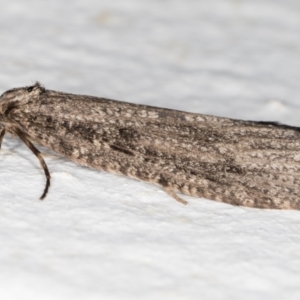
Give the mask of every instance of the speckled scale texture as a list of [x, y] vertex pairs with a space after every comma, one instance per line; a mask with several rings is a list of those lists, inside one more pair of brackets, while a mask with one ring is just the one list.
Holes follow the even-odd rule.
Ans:
[[6, 92], [0, 98], [0, 127], [13, 134], [20, 130], [28, 140], [35, 144], [47, 147], [79, 164], [106, 171], [131, 177], [160, 185], [171, 195], [180, 200], [175, 192], [211, 199], [236, 205], [261, 208], [288, 209], [300, 209], [300, 179], [300, 133], [299, 128], [278, 124], [274, 122], [264, 122], [244, 121], [135, 104], [88, 96], [70, 94], [48, 90], [37, 83], [33, 86], [13, 89]]

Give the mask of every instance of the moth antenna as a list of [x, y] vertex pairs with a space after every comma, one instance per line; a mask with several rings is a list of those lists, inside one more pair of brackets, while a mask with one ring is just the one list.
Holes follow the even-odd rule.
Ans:
[[[48, 190], [50, 186], [50, 180], [51, 178], [50, 173], [46, 164], [42, 156], [41, 152], [37, 149], [35, 147], [27, 138], [25, 134], [18, 128], [15, 127], [13, 130], [26, 145], [33, 153], [39, 160], [40, 163], [42, 168], [43, 168], [46, 178], [46, 185], [43, 193], [41, 197], [40, 196], [40, 200], [43, 200], [46, 196], [48, 192]], [[0, 134], [0, 138], [1, 138], [2, 132]]]
[[0, 131], [0, 150], [1, 148], [2, 143], [5, 133], [5, 128], [3, 127]]

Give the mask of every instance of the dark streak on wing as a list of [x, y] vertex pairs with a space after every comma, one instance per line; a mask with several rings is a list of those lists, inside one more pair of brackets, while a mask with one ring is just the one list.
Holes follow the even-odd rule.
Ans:
[[110, 145], [110, 148], [113, 150], [118, 151], [125, 154], [132, 156], [135, 156], [135, 154], [131, 151], [120, 146], [114, 145]]

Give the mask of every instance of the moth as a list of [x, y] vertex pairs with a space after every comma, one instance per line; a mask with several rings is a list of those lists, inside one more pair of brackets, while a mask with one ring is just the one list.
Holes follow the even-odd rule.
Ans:
[[46, 185], [41, 200], [46, 196], [50, 183], [50, 174], [42, 155], [35, 145], [42, 145], [79, 164], [117, 174], [122, 174], [130, 177], [159, 185], [171, 196], [183, 204], [188, 203], [177, 194], [180, 193], [248, 207], [282, 209], [300, 209], [300, 128], [269, 122], [245, 121], [122, 102], [103, 98], [65, 93], [46, 89], [38, 82], [31, 86], [11, 89], [2, 94], [0, 98], [0, 146], [6, 132], [19, 137], [38, 158], [46, 176]]

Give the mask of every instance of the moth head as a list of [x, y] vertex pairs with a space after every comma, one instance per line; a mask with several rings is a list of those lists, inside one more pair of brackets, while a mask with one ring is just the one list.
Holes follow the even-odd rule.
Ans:
[[3, 93], [0, 97], [0, 122], [4, 120], [8, 117], [9, 112], [14, 108], [19, 107], [37, 99], [41, 94], [45, 92], [45, 88], [38, 82], [37, 81], [34, 85], [25, 87], [11, 89]]

